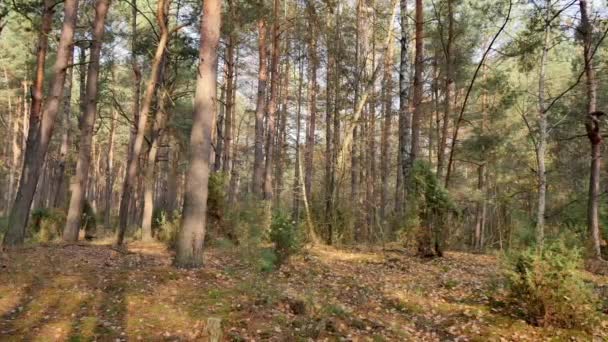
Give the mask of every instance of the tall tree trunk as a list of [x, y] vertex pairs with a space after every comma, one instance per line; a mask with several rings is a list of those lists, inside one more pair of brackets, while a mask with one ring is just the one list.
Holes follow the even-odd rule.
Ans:
[[411, 132], [412, 114], [409, 109], [409, 93], [410, 81], [408, 77], [408, 73], [410, 68], [409, 57], [409, 48], [410, 42], [407, 12], [407, 0], [400, 0], [401, 22], [400, 56], [399, 75], [399, 118], [398, 126], [399, 136], [398, 167], [396, 180], [395, 209], [397, 217], [401, 218], [404, 213], [404, 202], [405, 178], [408, 172], [408, 161], [411, 148]]
[[284, 189], [284, 173], [287, 138], [287, 123], [290, 82], [290, 72], [291, 68], [289, 54], [290, 51], [289, 36], [285, 33], [285, 46], [284, 50], [285, 60], [283, 77], [280, 98], [280, 118], [278, 130], [277, 145], [277, 157], [275, 182], [276, 186], [275, 207], [280, 207], [281, 203], [281, 194]]
[[308, 203], [311, 203], [312, 186], [313, 172], [314, 172], [313, 165], [316, 126], [316, 113], [317, 69], [317, 54], [316, 13], [314, 2], [310, 1], [307, 4], [307, 18], [309, 27], [308, 44], [308, 112], [309, 118], [306, 133], [306, 147], [304, 157], [304, 186]]
[[[333, 114], [335, 114], [335, 102], [332, 97], [335, 95], [335, 78], [334, 74], [337, 72], [336, 67], [336, 49], [332, 48], [332, 44], [337, 44], [337, 39], [332, 43], [329, 39], [331, 32], [331, 12], [333, 11], [328, 10], [326, 19], [327, 25], [327, 43], [326, 50], [327, 48], [326, 85], [326, 104], [325, 127], [325, 212], [326, 238], [327, 244], [331, 245], [332, 241], [332, 223], [333, 203], [332, 199], [333, 195], [333, 135], [332, 130], [333, 126]], [[337, 27], [337, 20], [335, 24]]]
[[[161, 62], [157, 84], [157, 104], [158, 108], [155, 115], [147, 158], [143, 178], [143, 205], [141, 221], [142, 241], [149, 242], [153, 240], [152, 231], [152, 227], [153, 215], [155, 204], [154, 196], [155, 192], [155, 172], [160, 141], [164, 132], [168, 114], [166, 107], [167, 103], [170, 99], [169, 91], [166, 80], [167, 55], [164, 54]], [[167, 30], [166, 26], [168, 22], [168, 5], [167, 10], [164, 15], [164, 24], [163, 31]]]
[[583, 38], [587, 95], [587, 114], [585, 118], [585, 127], [591, 146], [591, 155], [590, 176], [589, 193], [587, 213], [587, 221], [594, 257], [598, 259], [602, 259], [601, 248], [601, 237], [599, 223], [600, 172], [601, 162], [601, 150], [602, 136], [600, 130], [600, 121], [596, 112], [597, 82], [594, 68], [593, 57], [593, 26], [589, 19], [589, 3], [585, 0], [579, 0], [581, 15], [581, 30], [583, 34]]
[[233, 94], [235, 70], [235, 51], [237, 40], [235, 32], [233, 19], [234, 17], [234, 7], [233, 0], [228, 0], [229, 21], [231, 26], [226, 48], [226, 95], [223, 142], [222, 159], [222, 170], [228, 178], [230, 175], [232, 163], [232, 148], [233, 134], [234, 109]]
[[163, 88], [158, 102], [159, 108], [156, 114], [152, 132], [151, 143], [147, 157], [147, 163], [144, 175], [144, 188], [143, 199], [144, 201], [141, 226], [142, 232], [142, 240], [149, 242], [153, 240], [152, 231], [153, 212], [155, 207], [154, 203], [155, 171], [160, 141], [164, 132], [167, 118], [167, 112], [166, 105], [169, 98], [168, 90]]
[[[64, 0], [64, 17], [54, 70], [54, 77], [43, 115], [33, 106], [30, 115], [30, 125], [25, 154], [22, 175], [15, 201], [10, 213], [8, 223], [9, 228], [4, 238], [3, 245], [8, 246], [23, 244], [30, 209], [43, 163], [47, 152], [60, 102], [64, 92], [64, 83], [69, 62], [69, 51], [72, 47], [72, 43], [75, 29], [78, 5], [78, 0]], [[39, 92], [36, 88], [33, 93]], [[45, 34], [44, 39], [48, 39]]]
[[301, 175], [300, 174], [301, 165], [300, 154], [301, 119], [303, 84], [304, 72], [302, 55], [301, 46], [299, 50], [298, 83], [298, 90], [296, 116], [296, 131], [294, 151], [294, 170], [293, 193], [293, 205], [292, 214], [294, 221], [299, 222], [300, 214], [300, 203], [302, 184], [300, 184]]
[[[238, 191], [240, 180], [240, 176], [238, 168], [239, 163], [238, 160], [239, 153], [237, 149], [238, 145], [238, 140], [240, 129], [240, 123], [237, 131], [236, 102], [238, 75], [237, 70], [239, 58], [239, 54], [238, 43], [235, 48], [235, 52], [233, 72], [234, 73], [232, 90], [230, 95], [232, 104], [232, 132], [234, 142], [232, 148], [232, 152], [230, 172], [230, 180], [228, 186], [228, 203], [232, 205], [237, 201]], [[233, 40], [237, 41], [236, 36]]]
[[443, 176], [445, 160], [445, 151], [447, 143], [448, 127], [452, 110], [453, 95], [455, 86], [454, 73], [453, 51], [454, 29], [453, 0], [447, 0], [448, 12], [448, 35], [445, 50], [446, 74], [444, 92], [444, 115], [442, 125], [441, 135], [438, 150], [437, 176], [440, 180]]
[[106, 228], [110, 228], [111, 226], [112, 200], [113, 196], [114, 176], [115, 172], [114, 167], [114, 147], [115, 137], [116, 123], [118, 111], [117, 110], [113, 110], [111, 121], [109, 137], [108, 144], [108, 149], [106, 157], [106, 177], [105, 194], [104, 217], [104, 224]]
[[213, 124], [215, 109], [217, 77], [216, 73], [217, 49], [219, 44], [221, 13], [221, 2], [217, 0], [206, 0], [203, 5], [203, 13], [201, 23], [201, 33], [195, 102], [192, 129], [190, 139], [190, 162], [187, 175], [187, 185], [185, 189], [183, 217], [181, 228], [178, 234], [175, 264], [180, 267], [201, 267], [203, 262], [203, 246], [205, 234], [209, 170], [209, 162]]
[[381, 184], [380, 197], [379, 215], [382, 224], [386, 223], [387, 215], [386, 207], [387, 208], [389, 185], [389, 162], [391, 154], [390, 151], [391, 151], [389, 138], [391, 134], [392, 126], [392, 103], [393, 81], [392, 73], [393, 57], [393, 49], [389, 49], [389, 53], [387, 53], [383, 62], [384, 64], [383, 89], [383, 117], [381, 133], [380, 173]]
[[266, 155], [264, 175], [264, 200], [271, 200], [273, 196], [273, 186], [272, 177], [274, 162], [273, 157], [273, 149], [275, 138], [275, 126], [277, 102], [278, 89], [280, 78], [278, 66], [279, 62], [280, 43], [279, 20], [279, 0], [274, 0], [274, 18], [272, 34], [273, 40], [271, 62], [270, 66], [271, 70], [270, 95], [267, 107], [267, 121], [266, 144]]
[[142, 102], [137, 123], [137, 128], [131, 152], [131, 157], [128, 161], [123, 185], [119, 215], [119, 228], [117, 236], [117, 245], [122, 245], [128, 223], [129, 213], [129, 206], [132, 193], [137, 180], [138, 168], [140, 154], [143, 146], [145, 130], [147, 122], [147, 117], [150, 110], [156, 87], [160, 74], [160, 68], [169, 38], [169, 32], [165, 24], [165, 19], [167, 10], [170, 0], [159, 0], [157, 4], [157, 22], [161, 30], [160, 38], [157, 47], [152, 63], [149, 79], [146, 86], [146, 92]]
[[267, 27], [265, 18], [261, 18], [258, 22], [258, 38], [259, 60], [258, 83], [255, 122], [254, 158], [252, 182], [252, 191], [259, 198], [263, 198], [264, 166], [264, 118], [266, 107], [266, 100], [267, 86], [268, 70], [266, 42]]
[[[59, 154], [58, 175], [56, 183], [57, 187], [53, 201], [53, 207], [58, 208], [63, 208], [67, 200], [68, 193], [68, 189], [66, 173], [68, 159], [70, 130], [70, 126], [72, 91], [72, 84], [74, 67], [70, 67], [67, 72], [65, 86], [65, 90], [63, 102], [61, 142]], [[72, 47], [69, 59], [70, 63], [73, 59], [74, 47]]]
[[[91, 47], [87, 74], [86, 97], [87, 101], [85, 114], [81, 120], [82, 125], [80, 138], [78, 159], [76, 169], [75, 181], [73, 185], [65, 228], [63, 232], [63, 240], [73, 242], [78, 240], [78, 234], [80, 227], [85, 198], [85, 191], [87, 187], [89, 175], [89, 169], [92, 157], [91, 152], [94, 126], [97, 114], [98, 81], [99, 75], [101, 50], [104, 34], [105, 19], [110, 5], [110, 0], [97, 0], [95, 7], [95, 18], [93, 24], [93, 39]], [[93, 183], [97, 180], [93, 178]]]
[[536, 240], [539, 250], [542, 249], [544, 241], [544, 229], [546, 198], [546, 172], [545, 159], [547, 139], [547, 131], [548, 127], [546, 115], [547, 111], [545, 100], [545, 85], [546, 69], [549, 47], [551, 12], [551, 0], [546, 0], [546, 7], [544, 35], [542, 49], [539, 74], [538, 95], [538, 123], [539, 129], [536, 154], [538, 167], [537, 173], [538, 183], [538, 196], [537, 211], [536, 234]]
[[214, 172], [218, 172], [221, 170], [223, 151], [223, 137], [224, 135], [223, 130], [225, 114], [226, 105], [226, 89], [225, 85], [220, 85], [220, 90], [219, 111], [215, 126], [214, 139], [215, 137], [215, 149], [213, 150], [214, 158], [214, 166], [213, 168]]
[[[10, 206], [14, 199], [13, 197], [15, 185], [15, 179], [18, 172], [18, 163], [20, 156], [20, 152], [17, 141], [18, 133], [18, 119], [19, 111], [13, 112], [12, 99], [10, 89], [10, 84], [6, 67], [4, 67], [4, 76], [7, 88], [8, 96], [8, 117], [7, 128], [10, 132], [7, 136], [9, 137], [7, 145], [10, 145], [10, 157], [11, 155], [10, 168], [8, 171], [8, 179], [6, 199], [7, 211], [10, 211]], [[7, 152], [6, 156], [8, 161], [9, 154], [7, 148]]]
[[[412, 117], [412, 141], [409, 162], [410, 166], [415, 162], [420, 151], [420, 128], [423, 111], [422, 107], [423, 93], [423, 84], [424, 54], [424, 7], [422, 0], [416, 0], [416, 12], [415, 39], [415, 66], [413, 88], [413, 99], [414, 111]], [[409, 176], [403, 179], [407, 181]]]
[[[474, 247], [478, 252], [484, 249], [484, 236], [486, 221], [486, 211], [487, 213], [486, 196], [487, 188], [486, 181], [486, 165], [485, 146], [482, 145], [480, 153], [481, 152], [482, 159], [478, 167], [478, 181], [477, 188], [480, 197], [477, 204], [476, 212], [475, 239]], [[487, 122], [487, 90], [484, 88], [481, 95], [481, 106], [482, 120], [480, 129], [480, 133], [483, 137]], [[483, 74], [482, 76], [485, 83], [486, 77], [486, 70], [484, 64], [483, 69]]]

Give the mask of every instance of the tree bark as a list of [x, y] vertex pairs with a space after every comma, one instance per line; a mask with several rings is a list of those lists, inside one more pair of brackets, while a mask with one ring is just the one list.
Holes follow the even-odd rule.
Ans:
[[386, 222], [387, 216], [386, 208], [387, 208], [389, 185], [389, 164], [391, 147], [389, 138], [391, 134], [392, 126], [392, 103], [393, 81], [392, 75], [393, 49], [389, 49], [389, 53], [387, 53], [383, 62], [384, 64], [383, 89], [383, 118], [381, 131], [380, 176], [381, 182], [380, 199], [379, 214], [382, 225]]
[[[302, 185], [300, 182], [301, 175], [300, 174], [301, 165], [300, 154], [301, 118], [303, 83], [304, 74], [303, 61], [300, 57], [298, 68], [298, 93], [297, 98], [296, 121], [296, 131], [294, 151], [294, 170], [293, 193], [293, 202], [292, 215], [296, 224], [299, 222], [300, 214], [300, 202]], [[299, 57], [303, 54], [299, 49]]]
[[317, 73], [317, 54], [316, 11], [314, 2], [308, 0], [307, 5], [307, 18], [309, 27], [308, 42], [308, 112], [309, 118], [306, 133], [306, 147], [304, 157], [304, 186], [308, 203], [311, 203], [312, 186], [313, 172], [314, 174], [313, 164], [316, 126], [316, 109]]
[[[73, 242], [78, 240], [78, 233], [80, 229], [81, 221], [85, 198], [85, 192], [89, 179], [89, 169], [91, 161], [91, 154], [93, 131], [97, 114], [98, 81], [99, 75], [101, 50], [104, 34], [105, 19], [110, 5], [110, 0], [97, 0], [95, 7], [95, 18], [93, 24], [93, 39], [91, 47], [87, 74], [86, 97], [87, 101], [86, 106], [86, 111], [81, 121], [82, 125], [80, 139], [78, 159], [76, 169], [75, 181], [72, 190], [66, 223], [63, 233], [63, 241]], [[93, 182], [97, 181], [93, 178]]]
[[266, 155], [264, 175], [264, 200], [272, 200], [273, 194], [273, 186], [272, 178], [274, 162], [273, 158], [274, 156], [273, 149], [275, 138], [275, 126], [277, 102], [278, 88], [280, 80], [278, 69], [279, 60], [280, 44], [279, 19], [279, 0], [274, 0], [274, 20], [272, 34], [273, 38], [271, 62], [271, 74], [270, 95], [267, 107], [267, 121], [266, 144]]
[[[68, 187], [66, 173], [68, 159], [70, 131], [70, 126], [72, 91], [72, 84], [74, 67], [73, 66], [68, 69], [66, 77], [64, 98], [63, 101], [62, 124], [62, 129], [61, 142], [59, 154], [58, 175], [56, 184], [57, 186], [53, 201], [53, 207], [58, 208], [63, 208], [67, 200], [68, 192]], [[74, 47], [72, 47], [69, 59], [71, 63], [73, 59]]]
[[117, 110], [113, 110], [111, 121], [109, 137], [108, 144], [108, 149], [106, 159], [106, 181], [104, 213], [104, 224], [106, 228], [110, 228], [111, 226], [112, 200], [113, 196], [114, 176], [114, 147], [115, 137], [116, 123], [118, 111]]
[[[412, 141], [410, 154], [408, 162], [411, 167], [418, 157], [420, 146], [420, 126], [423, 113], [422, 110], [423, 86], [424, 52], [424, 9], [422, 0], [416, 0], [416, 5], [415, 44], [415, 66], [413, 88], [413, 101], [414, 111], [412, 117]], [[403, 179], [407, 182], [409, 175]]]
[[452, 110], [452, 96], [455, 87], [453, 53], [454, 27], [453, 0], [447, 0], [448, 12], [448, 35], [445, 50], [446, 74], [444, 92], [444, 113], [440, 141], [438, 149], [437, 176], [440, 180], [443, 178], [445, 159], [445, 151], [447, 143], [448, 127]]
[[144, 201], [141, 226], [142, 232], [142, 240], [148, 242], [153, 241], [152, 230], [154, 203], [155, 171], [160, 141], [164, 132], [168, 114], [167, 112], [166, 105], [169, 98], [169, 94], [167, 94], [168, 89], [162, 89], [160, 97], [158, 101], [159, 108], [156, 114], [152, 132], [151, 143], [147, 158], [147, 163], [144, 176]]
[[[155, 204], [154, 196], [155, 190], [155, 172], [160, 141], [164, 132], [168, 114], [166, 107], [168, 100], [170, 100], [169, 90], [167, 86], [166, 77], [167, 55], [164, 54], [161, 62], [157, 84], [157, 104], [158, 108], [155, 115], [145, 169], [143, 180], [143, 207], [141, 220], [142, 240], [148, 242], [153, 241], [152, 228], [153, 215]], [[166, 26], [168, 22], [168, 4], [163, 15], [164, 25], [161, 29], [161, 34], [168, 30]]]
[[15, 201], [10, 213], [8, 223], [9, 228], [3, 240], [3, 246], [10, 246], [23, 244], [30, 209], [43, 163], [47, 152], [60, 102], [64, 92], [64, 83], [69, 62], [69, 57], [75, 29], [78, 5], [78, 0], [64, 0], [64, 19], [54, 67], [54, 77], [43, 115], [33, 109], [30, 115], [30, 125], [25, 154], [22, 175]]
[[587, 214], [587, 223], [594, 257], [598, 259], [602, 259], [601, 248], [601, 237], [599, 223], [600, 174], [601, 162], [601, 149], [602, 137], [600, 129], [600, 121], [596, 112], [597, 82], [594, 68], [593, 53], [593, 27], [589, 19], [589, 3], [585, 0], [579, 0], [581, 15], [581, 29], [583, 36], [584, 57], [586, 81], [587, 99], [587, 113], [585, 117], [585, 126], [588, 138], [591, 145], [591, 154], [590, 177], [589, 192]]
[[142, 102], [137, 123], [136, 133], [134, 139], [131, 154], [131, 158], [128, 160], [121, 198], [119, 214], [119, 228], [116, 241], [117, 245], [122, 245], [124, 240], [124, 236], [128, 224], [130, 199], [137, 180], [138, 167], [140, 154], [143, 146], [145, 130], [147, 122], [147, 117], [150, 110], [160, 72], [160, 68], [169, 38], [169, 32], [166, 27], [165, 23], [166, 9], [171, 0], [159, 0], [157, 6], [157, 22], [161, 30], [161, 34], [153, 60], [149, 79], [146, 86], [146, 92]]
[[178, 267], [201, 267], [203, 262], [203, 246], [205, 234], [209, 170], [209, 160], [211, 149], [212, 128], [215, 110], [217, 75], [216, 76], [217, 49], [219, 44], [221, 13], [221, 2], [217, 0], [206, 0], [203, 5], [203, 13], [201, 23], [200, 55], [199, 60], [192, 129], [190, 139], [190, 163], [187, 175], [187, 185], [185, 189], [183, 221], [178, 236], [175, 263]]
[[233, 0], [227, 0], [230, 24], [231, 28], [228, 38], [226, 49], [226, 93], [225, 112], [223, 136], [222, 163], [222, 170], [227, 177], [230, 177], [232, 165], [232, 148], [233, 134], [234, 109], [233, 94], [235, 70], [235, 51], [237, 40], [234, 28], [232, 26], [234, 26], [234, 7]]
[[259, 60], [258, 83], [256, 108], [255, 119], [255, 131], [254, 158], [252, 182], [252, 192], [259, 198], [263, 198], [264, 166], [264, 118], [266, 107], [266, 99], [268, 71], [266, 43], [266, 22], [265, 18], [261, 18], [258, 22], [258, 38]]
[[537, 152], [536, 150], [538, 168], [537, 172], [538, 184], [537, 223], [536, 224], [536, 240], [539, 250], [542, 250], [544, 241], [544, 229], [546, 198], [546, 172], [545, 159], [547, 139], [547, 131], [548, 127], [546, 115], [545, 92], [545, 85], [546, 69], [549, 47], [551, 11], [551, 0], [546, 0], [546, 7], [544, 35], [542, 49], [539, 74], [538, 95], [538, 123], [539, 129], [537, 145]]
[[408, 172], [408, 161], [411, 148], [411, 131], [412, 115], [409, 109], [409, 94], [410, 82], [408, 74], [410, 68], [409, 55], [409, 48], [410, 42], [407, 12], [407, 0], [400, 0], [401, 22], [400, 54], [399, 77], [399, 118], [398, 122], [399, 140], [398, 162], [397, 163], [398, 167], [396, 180], [395, 207], [396, 216], [400, 218], [404, 215], [404, 180]]

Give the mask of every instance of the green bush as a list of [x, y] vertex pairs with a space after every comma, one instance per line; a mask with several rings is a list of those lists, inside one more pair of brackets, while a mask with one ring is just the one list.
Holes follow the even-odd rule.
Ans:
[[156, 229], [156, 237], [161, 241], [167, 244], [169, 248], [174, 249], [176, 246], [177, 235], [180, 228], [181, 222], [181, 214], [176, 210], [171, 217], [164, 211], [158, 211], [157, 217], [154, 218], [153, 225]]
[[85, 231], [85, 238], [90, 239], [95, 237], [96, 233], [97, 223], [97, 219], [96, 214], [93, 208], [88, 201], [84, 201], [81, 224]]
[[532, 248], [513, 254], [506, 258], [505, 269], [509, 302], [521, 310], [521, 314], [532, 324], [565, 328], [590, 328], [597, 314], [597, 302], [591, 288], [582, 280], [580, 272], [582, 264], [581, 250], [575, 247], [569, 249], [561, 238], [553, 243], [548, 243], [540, 254], [536, 249]]
[[298, 251], [301, 246], [301, 238], [298, 230], [292, 219], [287, 215], [281, 212], [279, 212], [273, 215], [268, 235], [269, 239], [274, 245], [274, 249], [278, 259], [277, 261], [281, 263], [286, 260], [289, 256]]
[[60, 209], [52, 208], [40, 208], [33, 211], [31, 216], [30, 231], [33, 238], [40, 242], [48, 242], [61, 237], [66, 221], [66, 213]]
[[457, 213], [457, 209], [448, 192], [443, 186], [434, 172], [431, 165], [424, 161], [418, 160], [413, 164], [410, 176], [410, 182], [408, 183], [404, 229], [405, 230], [398, 235], [416, 239], [418, 243], [418, 253], [422, 256], [441, 256], [443, 247], [443, 231], [447, 217], [451, 214]]

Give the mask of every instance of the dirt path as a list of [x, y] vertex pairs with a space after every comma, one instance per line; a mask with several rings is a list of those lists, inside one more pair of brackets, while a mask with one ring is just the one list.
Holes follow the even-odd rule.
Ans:
[[[211, 248], [207, 252], [205, 269], [198, 271], [177, 270], [170, 266], [170, 253], [161, 245], [133, 243], [125, 254], [103, 245], [37, 246], [7, 253], [0, 261], [0, 341], [171, 341], [208, 340], [206, 326], [210, 318], [221, 318], [225, 341], [242, 341], [265, 340], [278, 341], [319, 340], [366, 341], [539, 341], [549, 339], [590, 341], [592, 337], [576, 331], [552, 330], [533, 327], [496, 309], [490, 302], [497, 267], [495, 257], [450, 252], [442, 259], [423, 261], [398, 252], [380, 252], [342, 251], [329, 248], [314, 248], [294, 258], [278, 271], [268, 273], [254, 272], [233, 249]], [[605, 340], [607, 336], [595, 336], [599, 340]]]

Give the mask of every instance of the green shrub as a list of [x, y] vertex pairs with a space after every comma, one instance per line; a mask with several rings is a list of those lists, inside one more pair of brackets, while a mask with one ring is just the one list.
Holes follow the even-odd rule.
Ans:
[[61, 237], [66, 220], [66, 213], [60, 209], [52, 208], [40, 208], [33, 211], [31, 216], [30, 231], [33, 238], [38, 241], [43, 242], [48, 242]]
[[521, 309], [521, 313], [530, 323], [542, 326], [552, 326], [566, 328], [590, 328], [597, 314], [597, 302], [591, 288], [583, 282], [580, 272], [582, 265], [581, 253], [579, 248], [568, 248], [562, 239], [547, 244], [541, 253], [532, 248], [512, 255], [506, 258], [505, 269], [509, 302]]
[[301, 240], [299, 232], [293, 220], [287, 215], [281, 212], [279, 212], [272, 216], [272, 220], [268, 234], [269, 239], [274, 245], [274, 249], [278, 259], [277, 261], [281, 263], [286, 260], [289, 256], [298, 251], [301, 246]]
[[153, 224], [157, 230], [156, 237], [161, 241], [167, 244], [168, 248], [174, 249], [176, 246], [177, 235], [179, 231], [181, 223], [181, 214], [176, 210], [171, 217], [164, 211], [159, 211], [158, 216], [154, 219]]
[[457, 212], [456, 207], [451, 198], [449, 193], [443, 186], [432, 169], [431, 165], [424, 161], [418, 160], [413, 164], [408, 185], [404, 227], [401, 236], [405, 235], [409, 238], [414, 238], [418, 243], [418, 253], [422, 256], [442, 256], [443, 234], [446, 219], [449, 215]]
[[89, 239], [94, 237], [96, 234], [97, 223], [97, 219], [96, 214], [93, 208], [87, 200], [84, 203], [81, 222], [81, 227], [83, 227], [85, 231], [85, 238]]

